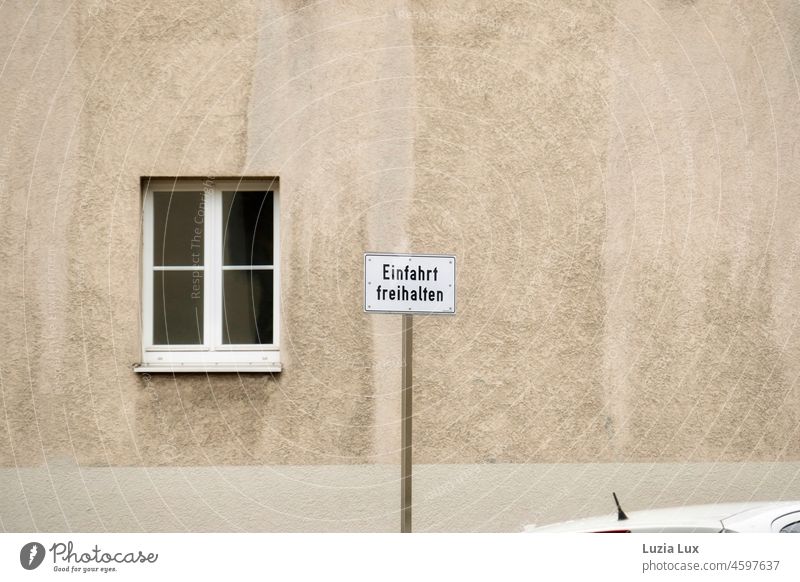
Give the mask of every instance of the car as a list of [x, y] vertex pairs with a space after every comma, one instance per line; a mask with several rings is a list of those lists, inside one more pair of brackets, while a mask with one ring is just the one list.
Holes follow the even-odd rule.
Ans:
[[800, 533], [800, 501], [726, 503], [664, 508], [631, 512], [629, 516], [623, 511], [615, 494], [613, 494], [618, 513], [540, 526], [528, 525], [523, 529], [527, 533], [581, 532], [586, 533], [746, 533], [763, 532]]

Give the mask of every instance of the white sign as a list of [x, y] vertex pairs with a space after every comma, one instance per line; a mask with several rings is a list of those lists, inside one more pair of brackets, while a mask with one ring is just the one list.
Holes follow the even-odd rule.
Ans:
[[364, 253], [365, 278], [364, 311], [369, 312], [419, 314], [455, 314], [455, 275], [456, 257], [451, 255], [423, 255]]

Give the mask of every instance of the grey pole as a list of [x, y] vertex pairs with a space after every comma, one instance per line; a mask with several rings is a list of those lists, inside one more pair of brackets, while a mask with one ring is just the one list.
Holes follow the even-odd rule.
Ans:
[[401, 405], [402, 413], [401, 436], [401, 533], [412, 533], [412, 376], [413, 334], [413, 315], [407, 314], [402, 317], [402, 390]]

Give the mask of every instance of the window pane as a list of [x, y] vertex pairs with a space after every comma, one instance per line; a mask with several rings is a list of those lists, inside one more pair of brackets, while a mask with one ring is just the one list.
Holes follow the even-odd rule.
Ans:
[[203, 265], [204, 204], [202, 192], [154, 192], [154, 266], [186, 266]]
[[203, 344], [203, 271], [153, 271], [154, 289], [153, 303], [154, 307], [153, 334], [153, 343], [158, 345]]
[[223, 344], [273, 344], [273, 272], [269, 270], [223, 270]]
[[272, 192], [223, 192], [224, 265], [273, 265], [273, 201]]
[[795, 522], [784, 527], [780, 530], [780, 533], [800, 533], [800, 520], [799, 522]]

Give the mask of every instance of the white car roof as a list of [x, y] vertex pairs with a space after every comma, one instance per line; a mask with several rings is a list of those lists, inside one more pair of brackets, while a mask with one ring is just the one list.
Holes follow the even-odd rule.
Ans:
[[792, 511], [800, 511], [800, 502], [745, 502], [673, 507], [630, 512], [627, 520], [618, 521], [616, 513], [608, 515], [576, 520], [538, 527], [531, 525], [525, 527], [525, 532], [585, 532], [609, 530], [630, 530], [638, 532], [663, 532], [676, 531], [689, 532], [693, 531], [702, 532], [720, 531], [724, 528], [736, 531], [768, 531], [773, 520]]
[[738, 532], [758, 532], [771, 531], [773, 522], [787, 515], [793, 514], [793, 519], [800, 520], [800, 502], [775, 502], [777, 503], [764, 504], [754, 508], [749, 508], [727, 518], [723, 522], [726, 528]]

